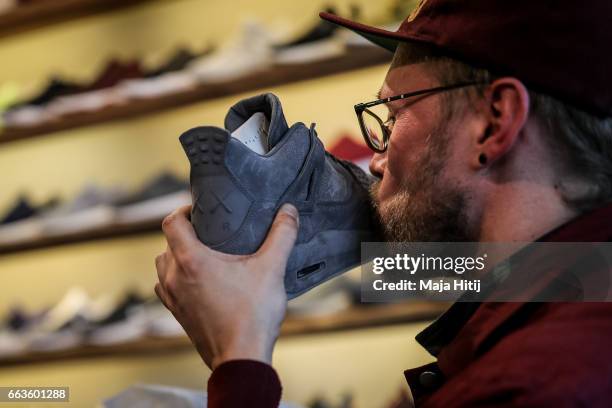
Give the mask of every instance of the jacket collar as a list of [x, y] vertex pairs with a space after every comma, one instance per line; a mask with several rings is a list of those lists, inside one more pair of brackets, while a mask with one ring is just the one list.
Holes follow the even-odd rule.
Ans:
[[[503, 333], [503, 326], [522, 319], [531, 314], [542, 305], [538, 303], [514, 302], [456, 302], [440, 317], [416, 336], [416, 340], [433, 355], [438, 357], [438, 365], [445, 375], [452, 375], [473, 360], [475, 355]], [[582, 215], [550, 232], [537, 241], [543, 242], [601, 242], [610, 241], [612, 237], [612, 205], [608, 205], [592, 212]]]

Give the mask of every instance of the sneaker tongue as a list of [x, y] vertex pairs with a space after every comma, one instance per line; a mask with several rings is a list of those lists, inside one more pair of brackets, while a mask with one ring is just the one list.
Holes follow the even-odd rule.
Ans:
[[258, 112], [253, 115], [237, 129], [232, 132], [230, 135], [240, 141], [256, 153], [262, 155], [266, 154], [269, 150], [268, 145], [269, 122], [263, 112]]
[[[259, 143], [263, 144], [263, 149], [264, 153], [269, 151], [287, 134], [288, 128], [279, 99], [274, 94], [268, 93], [243, 100], [231, 107], [225, 119], [225, 127], [229, 132], [233, 133], [244, 125], [246, 127], [237, 134], [245, 133], [253, 135], [260, 133], [267, 133], [265, 139], [258, 135]], [[263, 121], [258, 113], [263, 115], [264, 119], [267, 120], [268, 126], [262, 126]], [[267, 129], [267, 132], [262, 130], [248, 131], [246, 129]], [[247, 124], [251, 120], [254, 122]], [[248, 140], [250, 137], [245, 136]]]

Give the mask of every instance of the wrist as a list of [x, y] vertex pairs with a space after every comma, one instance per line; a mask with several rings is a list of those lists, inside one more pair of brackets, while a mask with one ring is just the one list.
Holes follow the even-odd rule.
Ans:
[[234, 360], [250, 360], [262, 362], [271, 365], [272, 361], [272, 356], [273, 342], [256, 341], [247, 337], [243, 341], [239, 341], [228, 345], [222, 349], [218, 355], [214, 356], [211, 362], [211, 369], [214, 370], [220, 365], [226, 362]]
[[254, 352], [246, 350], [230, 350], [214, 357], [211, 363], [211, 368], [213, 371], [222, 364], [230, 361], [239, 360], [248, 360], [257, 361], [271, 365], [271, 359], [264, 353]]

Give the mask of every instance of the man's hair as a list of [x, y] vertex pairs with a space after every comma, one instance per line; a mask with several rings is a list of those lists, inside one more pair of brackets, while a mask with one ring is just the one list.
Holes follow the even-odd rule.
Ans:
[[[550, 96], [530, 89], [530, 115], [537, 120], [546, 135], [548, 144], [567, 170], [559, 174], [558, 187], [565, 202], [576, 210], [583, 212], [599, 207], [612, 200], [612, 117], [600, 118]], [[463, 82], [476, 82], [485, 84], [440, 94], [445, 102], [442, 111], [444, 121], [449, 122], [467, 109], [472, 109], [474, 98], [483, 98], [487, 84], [499, 77], [487, 69], [475, 67], [443, 54], [440, 50], [430, 45], [419, 43], [403, 43], [398, 46], [391, 67], [423, 62], [431, 62], [432, 73], [441, 85], [450, 85]], [[578, 193], [570, 188], [571, 181], [586, 180], [589, 189]]]

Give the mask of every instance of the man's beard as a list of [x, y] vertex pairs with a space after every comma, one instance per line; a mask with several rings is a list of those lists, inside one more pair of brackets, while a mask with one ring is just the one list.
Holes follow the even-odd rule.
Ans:
[[436, 132], [429, 139], [432, 143], [428, 146], [427, 151], [417, 164], [416, 169], [407, 182], [400, 187], [400, 191], [384, 203], [380, 203], [377, 198], [380, 187], [380, 180], [373, 184], [370, 193], [383, 229], [385, 238], [389, 242], [462, 242], [477, 241], [476, 234], [470, 231], [467, 220], [468, 192], [456, 186], [451, 186], [449, 182], [442, 179], [441, 174], [448, 155], [446, 136], [440, 132]]

